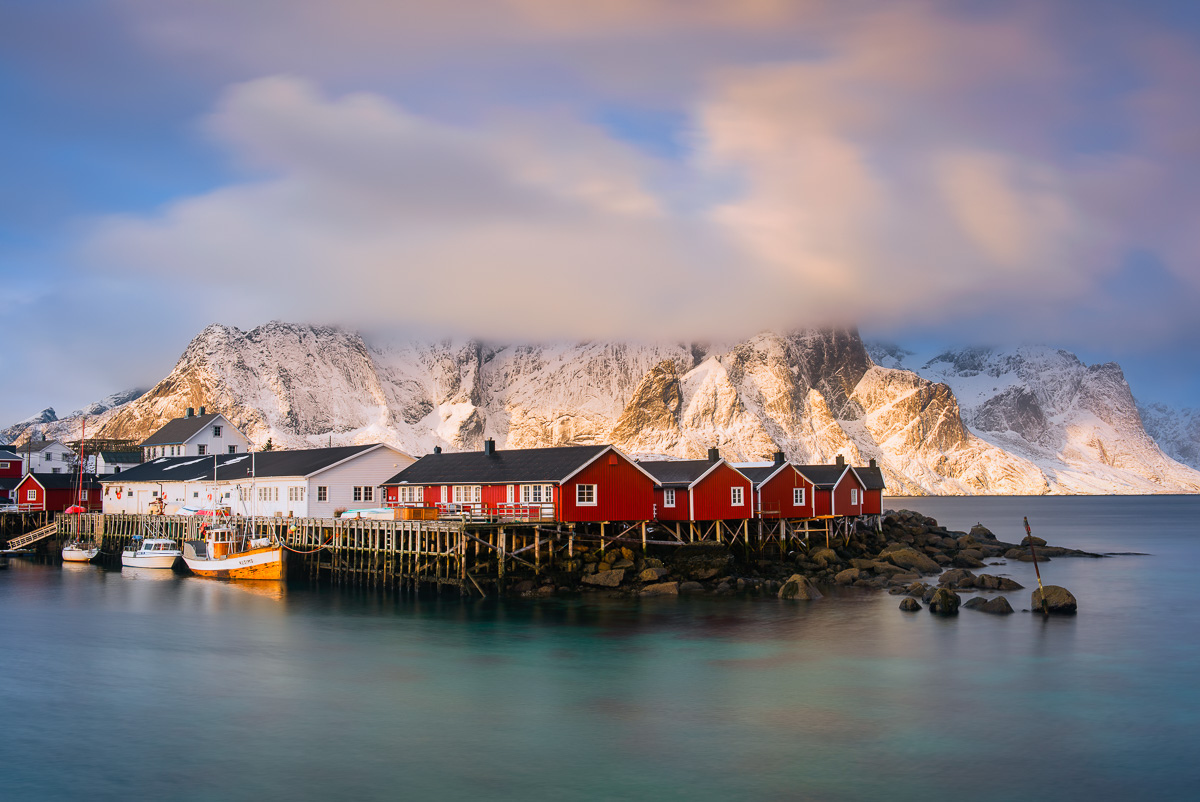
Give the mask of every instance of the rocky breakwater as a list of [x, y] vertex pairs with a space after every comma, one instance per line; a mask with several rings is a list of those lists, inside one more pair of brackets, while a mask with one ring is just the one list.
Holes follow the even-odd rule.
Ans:
[[[933, 611], [953, 615], [959, 610], [959, 592], [1014, 591], [1023, 587], [1009, 577], [979, 571], [1029, 553], [1028, 547], [998, 540], [985, 526], [977, 525], [968, 532], [949, 531], [934, 519], [911, 511], [888, 511], [878, 528], [862, 526], [846, 542], [816, 543], [773, 559], [747, 557], [742, 545], [703, 543], [653, 549], [646, 553], [626, 547], [597, 548], [577, 545], [575, 557], [560, 563], [538, 580], [522, 581], [511, 588], [521, 595], [536, 596], [564, 592], [603, 592], [642, 597], [690, 594], [768, 596], [791, 600], [815, 600], [844, 588], [884, 590], [928, 604], [937, 598]], [[971, 598], [960, 607], [994, 613], [1012, 612], [1003, 596], [984, 603]], [[1101, 556], [1090, 553], [1043, 545], [1037, 547], [1039, 556]]]

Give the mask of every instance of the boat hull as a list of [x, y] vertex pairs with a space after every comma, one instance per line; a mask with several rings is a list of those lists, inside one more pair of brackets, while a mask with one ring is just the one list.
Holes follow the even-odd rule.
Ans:
[[184, 557], [184, 562], [191, 571], [198, 576], [223, 579], [246, 579], [279, 580], [284, 578], [284, 549], [279, 546], [247, 550], [217, 559]]
[[182, 556], [181, 552], [173, 554], [155, 554], [138, 556], [135, 552], [122, 552], [122, 566], [137, 568], [171, 569]]
[[62, 550], [62, 558], [64, 562], [89, 562], [96, 557], [99, 552], [99, 548], [81, 548], [74, 546], [65, 546]]

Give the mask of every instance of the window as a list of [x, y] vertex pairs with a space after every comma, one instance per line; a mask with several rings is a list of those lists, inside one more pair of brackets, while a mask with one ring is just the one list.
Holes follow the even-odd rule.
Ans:
[[204, 444], [197, 444], [197, 453], [199, 456], [203, 456], [207, 455], [207, 446]]
[[805, 503], [805, 488], [793, 488], [793, 506], [803, 506]]
[[80, 492], [80, 500], [85, 502], [88, 498], [88, 490], [83, 488]]
[[8, 469], [11, 465], [7, 462], [0, 462], [0, 470]]
[[399, 498], [402, 503], [421, 503], [423, 500], [423, 487], [419, 486], [401, 486], [399, 489]]
[[237, 446], [235, 445], [230, 445], [228, 448], [228, 452], [229, 454], [233, 454], [237, 453]]
[[353, 501], [373, 501], [373, 487], [367, 486], [355, 486], [353, 489]]
[[279, 501], [279, 487], [258, 487], [258, 501]]
[[194, 491], [193, 493], [193, 497], [194, 499], [198, 499], [199, 497], [199, 493], [198, 491]]
[[580, 484], [576, 486], [576, 503], [581, 506], [596, 506], [596, 484]]
[[666, 489], [664, 492], [664, 507], [675, 507], [675, 489]]
[[36, 489], [28, 489], [26, 495], [27, 501], [36, 501]]
[[455, 503], [478, 503], [481, 499], [481, 486], [477, 485], [469, 485], [465, 486], [459, 485], [453, 487], [453, 499]]
[[317, 486], [317, 502], [328, 502], [328, 486]]
[[57, 467], [53, 467], [51, 470], [52, 473], [57, 474], [61, 472], [61, 468]]
[[850, 494], [850, 502], [852, 506], [858, 504], [858, 489], [851, 489]]
[[553, 500], [553, 485], [521, 485], [521, 502], [524, 504], [530, 504], [551, 503]]
[[118, 465], [113, 467], [113, 474], [121, 472], [122, 469], [121, 466]]
[[219, 426], [213, 426], [212, 435], [214, 438], [218, 438], [222, 436], [222, 427], [218, 425]]
[[744, 488], [739, 486], [731, 487], [731, 506], [744, 506]]
[[304, 502], [304, 494], [305, 488], [301, 486], [288, 487], [288, 502]]

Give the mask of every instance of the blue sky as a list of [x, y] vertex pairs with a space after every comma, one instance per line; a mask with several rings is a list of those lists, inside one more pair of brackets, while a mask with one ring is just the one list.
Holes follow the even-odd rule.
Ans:
[[92, 2], [0, 2], [0, 279], [11, 336], [0, 354], [0, 424], [53, 405], [61, 412], [165, 375], [192, 336], [211, 321], [249, 327], [274, 319], [341, 324], [378, 331], [520, 340], [602, 337], [718, 339], [807, 324], [856, 324], [867, 335], [923, 350], [940, 345], [1044, 343], [1073, 350], [1088, 362], [1119, 361], [1139, 399], [1194, 407], [1200, 398], [1200, 266], [1195, 210], [1200, 207], [1200, 14], [1195, 3], [619, 0], [588, 6], [538, 0], [466, 2], [116, 0]]

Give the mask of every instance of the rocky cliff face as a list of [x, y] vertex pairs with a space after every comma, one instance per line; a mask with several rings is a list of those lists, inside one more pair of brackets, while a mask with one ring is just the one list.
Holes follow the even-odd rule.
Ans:
[[968, 349], [943, 353], [917, 369], [923, 376], [948, 383], [963, 404], [963, 421], [983, 438], [1008, 452], [1028, 459], [1042, 469], [1053, 492], [1076, 493], [1099, 492], [1200, 492], [1200, 473], [1168, 457], [1145, 429], [1135, 401], [1118, 364], [1086, 365], [1069, 352], [1039, 346], [1012, 350]]
[[[255, 442], [288, 447], [385, 441], [418, 456], [437, 446], [453, 450], [478, 448], [483, 438], [494, 437], [502, 448], [611, 442], [632, 453], [700, 458], [713, 445], [734, 462], [767, 459], [777, 449], [797, 463], [831, 462], [839, 453], [854, 463], [877, 459], [893, 493], [1042, 493], [1055, 491], [1134, 492], [1191, 489], [1200, 475], [1164, 457], [1145, 434], [1116, 366], [1087, 367], [1057, 352], [1017, 358], [981, 351], [945, 355], [929, 364], [926, 377], [896, 367], [908, 353], [896, 348], [885, 356], [892, 368], [876, 364], [855, 331], [807, 331], [762, 334], [735, 344], [649, 344], [621, 342], [517, 346], [466, 341], [410, 342], [377, 346], [344, 329], [275, 323], [247, 331], [214, 324], [199, 334], [167, 377], [141, 397], [111, 411], [98, 436], [143, 438], [190, 406], [223, 412]], [[1089, 484], [1075, 478], [1100, 465], [1102, 478]], [[983, 376], [986, 392], [967, 381]]]
[[1173, 459], [1191, 467], [1200, 469], [1200, 409], [1189, 408], [1183, 409], [1174, 409], [1162, 404], [1152, 404], [1138, 407], [1146, 432], [1153, 438], [1164, 452]]

